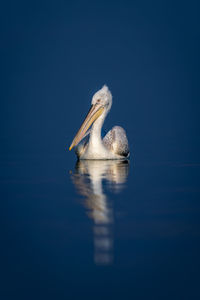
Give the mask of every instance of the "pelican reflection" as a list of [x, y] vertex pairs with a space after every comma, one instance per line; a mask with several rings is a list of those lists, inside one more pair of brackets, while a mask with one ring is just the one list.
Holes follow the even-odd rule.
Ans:
[[104, 187], [108, 188], [112, 192], [119, 192], [124, 188], [129, 169], [129, 161], [109, 160], [104, 161], [102, 160], [79, 160], [76, 164], [74, 173], [71, 176], [73, 182], [79, 194], [85, 197], [83, 204], [86, 208], [87, 214], [93, 221], [94, 247], [94, 260], [96, 264], [102, 264], [107, 265], [112, 263], [113, 259], [113, 252], [114, 244], [113, 237], [114, 213], [113, 202], [109, 199], [104, 191]]

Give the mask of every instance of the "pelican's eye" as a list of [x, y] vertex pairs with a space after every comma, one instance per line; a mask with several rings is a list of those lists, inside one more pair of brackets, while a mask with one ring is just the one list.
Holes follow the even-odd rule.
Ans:
[[101, 99], [97, 99], [97, 103], [100, 103], [101, 101]]

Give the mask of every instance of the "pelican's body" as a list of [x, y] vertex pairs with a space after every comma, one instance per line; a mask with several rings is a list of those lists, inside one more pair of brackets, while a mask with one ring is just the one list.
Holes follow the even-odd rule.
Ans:
[[[95, 94], [92, 99], [92, 106], [86, 118], [74, 139], [69, 149], [71, 149], [76, 146], [75, 150], [77, 155], [79, 159], [104, 159], [126, 159], [129, 155], [129, 149], [127, 137], [125, 131], [122, 127], [116, 126], [111, 129], [102, 140], [101, 135], [101, 130], [105, 119], [112, 105], [112, 96], [107, 86], [102, 86], [104, 87]], [[89, 138], [83, 138], [87, 135], [87, 131], [92, 124], [92, 127], [89, 133]], [[79, 142], [84, 139], [80, 145]]]

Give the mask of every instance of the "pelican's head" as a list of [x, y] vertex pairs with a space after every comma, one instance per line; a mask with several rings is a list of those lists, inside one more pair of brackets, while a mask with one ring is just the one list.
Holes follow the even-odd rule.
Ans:
[[109, 111], [112, 105], [112, 95], [110, 91], [106, 85], [104, 85], [100, 90], [95, 93], [92, 99], [91, 105], [96, 105], [104, 107], [105, 111]]
[[70, 150], [80, 142], [83, 138], [90, 127], [100, 116], [102, 116], [103, 120], [109, 111], [112, 105], [112, 95], [107, 86], [105, 84], [100, 90], [95, 93], [92, 99], [91, 106], [91, 107], [87, 115], [78, 132], [74, 138], [71, 145], [69, 149]]

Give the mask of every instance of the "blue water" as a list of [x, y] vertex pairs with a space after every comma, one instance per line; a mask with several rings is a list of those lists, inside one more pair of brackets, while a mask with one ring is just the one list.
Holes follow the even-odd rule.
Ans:
[[[0, 102], [0, 279], [0, 300], [48, 300], [95, 299], [177, 300], [200, 299], [200, 256], [200, 124], [199, 120], [200, 110], [199, 76], [200, 64], [200, 33], [199, 2], [194, 0], [188, 1], [171, 0], [111, 1], [80, 1], [2, 1], [0, 11], [0, 64], [1, 97]], [[92, 95], [106, 83], [113, 94], [113, 105], [104, 125], [105, 133], [115, 125], [123, 126], [127, 133], [131, 154], [129, 162], [76, 162], [75, 152], [67, 150], [90, 107]]]
[[199, 182], [200, 164], [175, 162], [139, 162], [133, 157], [128, 161], [88, 161], [76, 162], [75, 156], [66, 152], [55, 155], [18, 155], [1, 157], [1, 188], [4, 196], [1, 211], [1, 220], [3, 232], [1, 236], [1, 291], [2, 299], [81, 299], [156, 299], [196, 299], [199, 293], [200, 205], [200, 195]]

